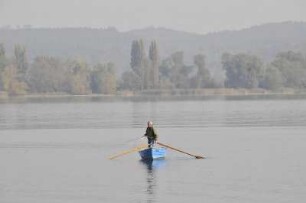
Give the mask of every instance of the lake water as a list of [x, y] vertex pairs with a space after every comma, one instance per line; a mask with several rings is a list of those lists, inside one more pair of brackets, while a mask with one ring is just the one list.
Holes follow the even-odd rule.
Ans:
[[[306, 202], [306, 98], [302, 96], [298, 97], [279, 97], [242, 97], [204, 98], [193, 101], [186, 100], [182, 101], [108, 101], [96, 98], [56, 99], [33, 99], [6, 101], [0, 102], [0, 203], [53, 203], [150, 202], [244, 202], [267, 202], [271, 203], [288, 202]], [[108, 161], [109, 156], [134, 147], [146, 141], [139, 139], [144, 133], [147, 120], [153, 120], [162, 142], [195, 154], [205, 156], [205, 159], [196, 159], [184, 154], [169, 150], [166, 159], [147, 163], [141, 162], [138, 153], [133, 153]]]

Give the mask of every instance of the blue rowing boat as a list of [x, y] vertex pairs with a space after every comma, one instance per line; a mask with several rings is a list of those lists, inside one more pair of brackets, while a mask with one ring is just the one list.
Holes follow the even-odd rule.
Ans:
[[165, 158], [166, 152], [166, 148], [160, 148], [152, 147], [154, 148], [149, 148], [139, 151], [139, 153], [142, 159], [145, 160], [161, 159]]

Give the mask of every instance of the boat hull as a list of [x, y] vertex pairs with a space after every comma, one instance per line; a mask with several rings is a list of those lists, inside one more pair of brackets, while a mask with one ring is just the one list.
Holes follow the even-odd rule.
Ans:
[[166, 149], [164, 148], [156, 148], [152, 147], [154, 148], [149, 148], [139, 151], [139, 153], [142, 159], [145, 160], [161, 159], [165, 158], [166, 153]]

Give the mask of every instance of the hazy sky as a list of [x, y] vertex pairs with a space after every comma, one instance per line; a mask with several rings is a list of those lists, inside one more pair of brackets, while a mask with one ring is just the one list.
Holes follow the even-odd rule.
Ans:
[[296, 21], [306, 21], [306, 0], [0, 0], [0, 26], [11, 25], [31, 25], [35, 27], [93, 27], [102, 28], [111, 26], [117, 28], [121, 31], [152, 26], [157, 27], [163, 27], [191, 32], [204, 33], [230, 29], [239, 29], [269, 22]]

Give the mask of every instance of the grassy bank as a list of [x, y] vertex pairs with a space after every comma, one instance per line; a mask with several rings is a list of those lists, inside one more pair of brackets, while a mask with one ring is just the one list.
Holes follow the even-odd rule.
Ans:
[[278, 91], [270, 91], [263, 89], [243, 89], [221, 88], [216, 89], [188, 89], [156, 90], [136, 91], [138, 92], [127, 91], [123, 91], [119, 92], [115, 95], [99, 95], [95, 94], [83, 95], [71, 95], [63, 93], [43, 94], [37, 94], [17, 95], [11, 96], [5, 93], [4, 92], [0, 93], [0, 102], [32, 102], [55, 101], [61, 102], [90, 101], [143, 101], [166, 100], [189, 100], [222, 99], [250, 99], [273, 98], [294, 98], [292, 97], [306, 98], [306, 91], [297, 90], [291, 89], [285, 89]]

